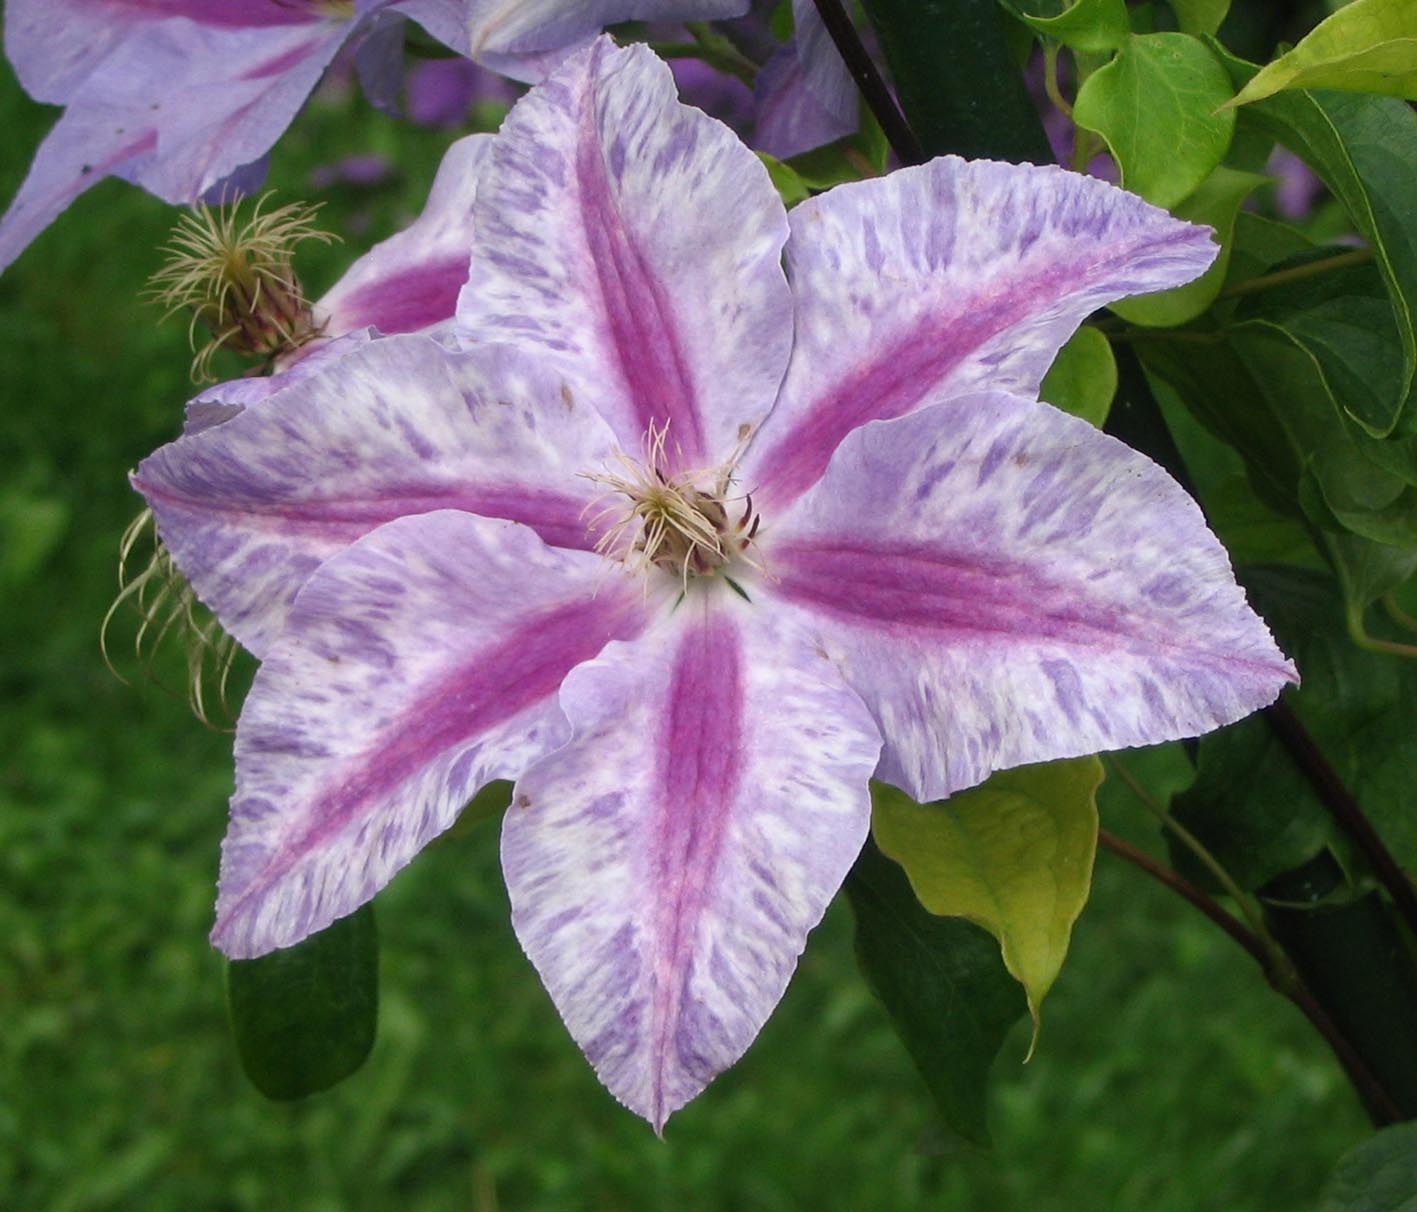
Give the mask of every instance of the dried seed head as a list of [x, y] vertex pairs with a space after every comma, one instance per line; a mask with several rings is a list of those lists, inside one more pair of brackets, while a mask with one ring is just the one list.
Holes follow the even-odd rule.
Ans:
[[[195, 356], [191, 371], [194, 382], [211, 381], [210, 360], [219, 348], [268, 360], [298, 348], [319, 334], [292, 266], [293, 249], [306, 240], [327, 243], [338, 238], [313, 226], [318, 207], [296, 202], [263, 213], [269, 193], [257, 200], [248, 218], [239, 218], [240, 202], [213, 207], [199, 205], [179, 220], [166, 247], [167, 263], [149, 280], [149, 295], [167, 309], [164, 319], [190, 308], [189, 342]], [[205, 342], [198, 337], [199, 327], [212, 334]]]
[[[199, 603], [156, 533], [152, 511], [146, 508], [127, 527], [119, 544], [119, 593], [105, 615], [100, 632], [100, 645], [105, 663], [117, 678], [126, 681], [114, 666], [108, 646], [109, 631], [118, 612], [127, 605], [137, 613], [138, 625], [133, 642], [134, 654], [149, 674], [157, 651], [169, 635], [176, 635], [184, 653], [186, 668], [185, 696], [195, 716], [208, 727], [216, 727], [207, 704], [213, 685], [221, 724], [230, 718], [227, 697], [227, 683], [239, 645]], [[145, 541], [151, 544], [151, 553], [140, 573], [131, 574], [134, 552]]]

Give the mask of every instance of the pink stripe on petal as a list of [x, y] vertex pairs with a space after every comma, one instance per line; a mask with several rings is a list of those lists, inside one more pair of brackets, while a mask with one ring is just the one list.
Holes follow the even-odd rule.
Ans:
[[845, 434], [867, 421], [894, 418], [963, 393], [989, 389], [1033, 395], [1058, 348], [1091, 311], [1118, 298], [1178, 285], [1202, 273], [1217, 253], [1208, 229], [1186, 224], [1114, 187], [1058, 169], [943, 158], [870, 181], [840, 186], [793, 209], [787, 258], [797, 304], [796, 343], [778, 403], [746, 456], [741, 477], [765, 505], [786, 505], [818, 479]]
[[[581, 179], [580, 201], [581, 217], [603, 309], [606, 334], [621, 375], [633, 425], [642, 433], [667, 426], [686, 462], [691, 465], [704, 461], [705, 443], [692, 384], [681, 349], [682, 335], [666, 294], [624, 226], [610, 192], [602, 148], [588, 131], [577, 149], [577, 170]], [[589, 113], [582, 118], [589, 125]]]
[[459, 301], [458, 332], [467, 343], [508, 342], [534, 350], [606, 418], [623, 449], [636, 454], [649, 427], [668, 428], [666, 454], [688, 467], [721, 461], [735, 452], [743, 426], [754, 427], [771, 408], [791, 347], [791, 299], [780, 261], [787, 220], [763, 166], [724, 126], [679, 103], [669, 69], [642, 46], [619, 50], [606, 38], [568, 62], [514, 107], [494, 145], [492, 165], [474, 206], [478, 232], [468, 283]]
[[503, 859], [516, 930], [572, 1033], [611, 1092], [657, 1128], [745, 1050], [781, 996], [805, 940], [858, 852], [870, 818], [867, 779], [879, 751], [879, 738], [859, 700], [801, 636], [725, 592], [714, 602], [694, 594], [650, 634], [613, 646], [568, 678], [560, 699], [575, 732], [570, 742], [519, 779], [514, 807], [504, 822]]
[[133, 485], [150, 500], [163, 538], [179, 567], [232, 634], [259, 656], [281, 631], [289, 604], [316, 566], [365, 532], [396, 517], [449, 507], [523, 522], [556, 546], [589, 548], [587, 509], [597, 492], [579, 473], [602, 466], [613, 439], [599, 416], [563, 391], [564, 384], [512, 350], [487, 347], [457, 355], [425, 336], [396, 336], [361, 345], [234, 417], [162, 448], [139, 467]]
[[312, 578], [256, 680], [237, 729], [238, 787], [226, 842], [214, 942], [231, 956], [247, 956], [295, 942], [362, 904], [453, 818], [476, 789], [491, 779], [513, 777], [566, 738], [554, 695], [568, 671], [612, 641], [636, 634], [645, 611], [638, 587], [623, 579], [605, 580], [600, 559], [548, 549], [522, 528], [448, 511], [392, 522], [333, 558]]
[[415, 331], [452, 321], [460, 289], [467, 280], [469, 260], [474, 239], [473, 202], [491, 150], [492, 135], [475, 135], [456, 141], [444, 156], [421, 216], [405, 230], [380, 243], [356, 261], [315, 307], [315, 316], [328, 334], [335, 335], [372, 325], [385, 335]]
[[922, 799], [938, 798], [1015, 765], [1195, 735], [1233, 721], [1271, 701], [1295, 674], [1235, 583], [1224, 549], [1208, 531], [1195, 504], [1161, 469], [1113, 439], [1047, 406], [995, 393], [963, 397], [891, 422], [868, 424], [844, 439], [825, 475], [775, 527], [762, 529], [760, 554], [768, 574], [753, 596], [788, 607], [831, 656], [874, 713], [886, 742], [878, 775]]

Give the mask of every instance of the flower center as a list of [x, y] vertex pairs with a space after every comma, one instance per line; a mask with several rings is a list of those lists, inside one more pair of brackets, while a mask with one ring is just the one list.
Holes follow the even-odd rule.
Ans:
[[666, 470], [667, 426], [657, 429], [652, 426], [645, 439], [643, 456], [639, 461], [621, 452], [616, 454], [617, 469], [586, 475], [607, 489], [606, 496], [622, 498], [600, 510], [590, 523], [593, 530], [608, 522], [596, 542], [596, 551], [636, 569], [662, 568], [687, 584], [690, 578], [708, 577], [727, 569], [736, 561], [755, 566], [751, 550], [761, 521], [748, 495], [734, 494], [732, 482], [737, 455], [718, 467], [672, 473]]

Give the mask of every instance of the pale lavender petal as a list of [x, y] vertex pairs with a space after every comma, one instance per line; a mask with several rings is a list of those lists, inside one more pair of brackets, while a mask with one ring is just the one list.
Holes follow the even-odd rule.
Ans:
[[469, 36], [469, 0], [399, 0], [390, 7], [414, 20], [432, 36], [461, 55], [468, 55], [471, 47]]
[[755, 85], [757, 109], [753, 145], [772, 156], [785, 159], [839, 139], [857, 129], [857, 116], [854, 109], [848, 122], [832, 113], [805, 83], [802, 63], [795, 44], [790, 43], [775, 51], [759, 72]]
[[560, 380], [512, 350], [487, 348], [457, 355], [424, 336], [400, 336], [373, 341], [216, 426], [179, 439], [142, 462], [132, 480], [153, 509], [161, 535], [178, 566], [226, 629], [260, 657], [281, 631], [293, 597], [319, 564], [377, 526], [402, 516], [450, 508], [523, 522], [554, 546], [590, 548], [585, 514], [597, 491], [580, 473], [600, 469], [612, 448], [612, 436], [596, 413], [563, 390]]
[[107, 175], [119, 175], [172, 202], [193, 202], [244, 165], [259, 159], [282, 133], [347, 35], [347, 24], [325, 20], [265, 28], [212, 28], [183, 20], [148, 21], [111, 45], [87, 77], [69, 91], [66, 111], [37, 152], [31, 172], [0, 223], [0, 270], [79, 193]]
[[203, 389], [185, 405], [183, 433], [189, 435], [225, 422], [249, 407], [259, 403], [317, 372], [328, 368], [336, 360], [376, 338], [373, 330], [366, 328], [331, 338], [317, 339], [286, 356], [273, 374], [244, 377], [217, 383]]
[[548, 548], [524, 527], [445, 511], [388, 523], [328, 562], [310, 581], [290, 616], [289, 626], [260, 669], [242, 712], [236, 738], [237, 788], [223, 853], [214, 943], [233, 958], [245, 958], [296, 942], [367, 901], [430, 840], [449, 826], [475, 790], [493, 779], [514, 778], [570, 735], [554, 695], [568, 670], [596, 655], [607, 642], [635, 635], [646, 610], [640, 587], [623, 576], [607, 577], [600, 557]]
[[998, 392], [957, 399], [902, 419], [868, 425], [843, 440], [826, 474], [775, 529], [764, 526], [761, 540], [769, 578], [755, 592], [795, 611], [871, 708], [886, 741], [878, 776], [925, 801], [977, 783], [999, 768], [1196, 735], [1235, 720], [1272, 701], [1295, 674], [1233, 579], [1227, 556], [1190, 497], [1156, 465], [1123, 444], [1046, 405]]
[[172, 18], [184, 18], [193, 23], [223, 29], [260, 28], [319, 23], [327, 16], [314, 4], [275, 0], [7, 0], [5, 7], [5, 50], [25, 90], [37, 99], [56, 104], [65, 104], [120, 42], [154, 23]]
[[63, 114], [39, 147], [27, 176], [0, 221], [0, 272], [11, 264], [39, 233], [45, 229], [79, 194], [111, 174], [135, 175], [152, 158], [157, 146], [156, 131], [139, 123], [129, 127], [124, 118], [87, 112], [72, 112]]
[[859, 110], [858, 93], [847, 68], [819, 13], [814, 0], [792, 0], [794, 20], [794, 41], [806, 86], [818, 99], [824, 109], [842, 124], [848, 124], [848, 132], [856, 128]]
[[572, 52], [583, 48], [606, 26], [629, 20], [674, 22], [692, 20], [713, 20], [741, 16], [749, 10], [750, 0], [471, 0], [470, 26], [472, 58], [501, 73], [528, 82], [539, 82]]
[[671, 71], [642, 46], [619, 50], [604, 38], [515, 106], [497, 139], [476, 206], [478, 236], [468, 285], [459, 301], [458, 329], [466, 341], [508, 341], [538, 352], [602, 412], [627, 450], [636, 451], [650, 425], [669, 426], [669, 449], [690, 466], [723, 459], [735, 450], [741, 425], [755, 425], [771, 406], [791, 347], [791, 297], [779, 262], [786, 229], [783, 208], [762, 164], [724, 126], [678, 103]]
[[797, 303], [796, 340], [781, 400], [748, 455], [744, 480], [776, 502], [790, 501], [816, 481], [842, 437], [871, 419], [896, 417], [967, 391], [997, 388], [1032, 396], [1059, 347], [1088, 313], [1116, 298], [1175, 286], [1199, 275], [1217, 254], [1208, 229], [1181, 222], [1129, 193], [1054, 167], [1021, 166], [946, 157], [872, 181], [842, 185], [793, 209], [787, 257]]
[[386, 240], [358, 259], [314, 308], [315, 320], [332, 337], [371, 325], [386, 334], [418, 331], [453, 319], [459, 292], [467, 279], [473, 236], [472, 202], [492, 145], [492, 135], [471, 135], [454, 143], [444, 156], [421, 217], [403, 231]]
[[654, 631], [631, 643], [614, 645], [569, 676], [560, 697], [575, 737], [521, 778], [504, 824], [502, 854], [516, 932], [573, 1035], [613, 1095], [657, 1127], [746, 1050], [786, 987], [809, 930], [817, 923], [859, 850], [869, 825], [868, 779], [878, 757], [880, 738], [861, 703], [811, 645], [762, 611], [725, 594], [709, 610], [705, 597], [692, 597]]

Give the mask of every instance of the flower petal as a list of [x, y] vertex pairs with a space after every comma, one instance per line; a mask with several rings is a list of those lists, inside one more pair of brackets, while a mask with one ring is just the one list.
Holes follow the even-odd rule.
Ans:
[[750, 0], [471, 0], [470, 28], [472, 57], [487, 67], [522, 81], [539, 82], [569, 54], [584, 47], [604, 27], [628, 20], [661, 21], [712, 20], [740, 16], [748, 12]]
[[756, 424], [771, 406], [791, 349], [791, 298], [779, 261], [786, 230], [783, 208], [762, 164], [724, 126], [678, 103], [670, 69], [641, 46], [619, 50], [605, 38], [572, 60], [514, 107], [499, 136], [475, 207], [478, 235], [469, 282], [459, 303], [459, 331], [470, 341], [507, 341], [536, 349], [602, 411], [625, 449], [636, 452], [649, 426], [670, 426], [669, 449], [691, 467], [731, 455], [743, 424]]
[[200, 597], [239, 640], [260, 657], [279, 633], [294, 595], [317, 565], [368, 531], [399, 516], [450, 508], [523, 522], [554, 546], [590, 548], [584, 511], [596, 492], [578, 473], [600, 467], [613, 442], [599, 416], [566, 393], [560, 380], [511, 350], [490, 348], [455, 355], [425, 336], [398, 336], [370, 342], [234, 417], [168, 444], [142, 463], [132, 480], [154, 511], [163, 540]]
[[421, 217], [403, 231], [380, 243], [356, 261], [314, 308], [315, 319], [329, 336], [336, 336], [371, 325], [386, 334], [418, 331], [452, 319], [460, 290], [467, 279], [473, 236], [472, 204], [480, 177], [489, 157], [493, 136], [472, 134], [454, 143], [443, 158]]
[[1272, 701], [1295, 674], [1233, 579], [1226, 554], [1189, 496], [1155, 464], [1080, 420], [1033, 401], [992, 393], [958, 399], [899, 420], [868, 425], [843, 441], [827, 473], [776, 530], [762, 533], [764, 559], [772, 581], [761, 590], [793, 606], [871, 709], [886, 739], [879, 776], [924, 801], [976, 784], [998, 768], [1189, 736], [1229, 723]]
[[560, 699], [575, 732], [570, 743], [523, 775], [504, 825], [502, 854], [516, 932], [577, 1042], [611, 1093], [657, 1127], [744, 1052], [780, 998], [810, 930], [820, 918], [865, 840], [869, 819], [868, 779], [879, 752], [879, 737], [860, 701], [810, 645], [755, 607], [722, 598], [713, 611], [692, 597], [654, 631], [629, 644], [616, 644], [568, 677]]
[[570, 734], [554, 696], [567, 671], [596, 654], [606, 642], [636, 634], [646, 611], [641, 589], [627, 577], [606, 578], [600, 557], [548, 548], [526, 528], [448, 510], [389, 523], [326, 563], [310, 581], [292, 612], [288, 628], [259, 671], [241, 716], [236, 739], [237, 787], [223, 853], [214, 943], [233, 958], [251, 957], [298, 941], [366, 902], [433, 837], [447, 828], [476, 789], [495, 778], [514, 778]]
[[779, 404], [747, 455], [744, 475], [764, 501], [788, 502], [816, 482], [843, 436], [865, 421], [895, 417], [968, 391], [996, 388], [1033, 396], [1054, 355], [1085, 315], [1115, 298], [1174, 286], [1200, 275], [1217, 254], [1208, 229], [1179, 221], [1131, 194], [1062, 169], [943, 158], [870, 181], [840, 186], [793, 209], [787, 260], [798, 307], [795, 347]]
[[269, 28], [211, 27], [184, 20], [136, 21], [126, 36], [116, 39], [84, 79], [69, 86], [66, 111], [38, 150], [31, 171], [0, 223], [0, 270], [80, 192], [106, 175], [122, 175], [170, 202], [193, 202], [242, 166], [264, 155], [287, 126], [348, 34], [348, 22], [318, 20]]
[[135, 175], [151, 160], [157, 146], [156, 131], [140, 124], [130, 127], [122, 116], [81, 112], [63, 114], [42, 142], [23, 182], [0, 221], [0, 271], [4, 270], [78, 195], [110, 174]]

